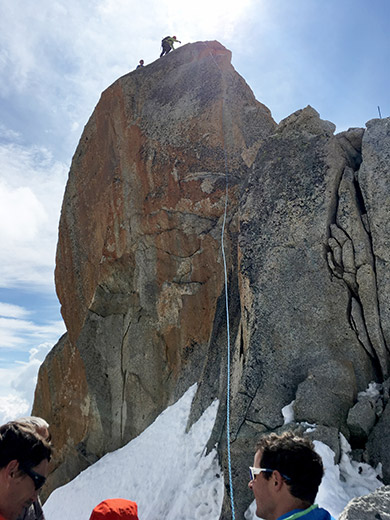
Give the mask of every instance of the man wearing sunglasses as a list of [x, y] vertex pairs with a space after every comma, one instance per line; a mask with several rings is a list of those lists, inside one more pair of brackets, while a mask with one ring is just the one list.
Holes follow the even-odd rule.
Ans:
[[0, 427], [0, 520], [15, 520], [24, 508], [28, 507], [37, 499], [39, 490], [45, 482], [48, 472], [48, 466], [51, 455], [51, 447], [36, 431], [33, 426], [16, 422], [10, 422]]
[[[18, 418], [17, 421], [18, 423], [25, 424], [32, 426], [38, 434], [42, 437], [50, 444], [51, 436], [49, 430], [49, 424], [43, 418], [34, 416], [30, 416], [28, 417]], [[17, 520], [45, 520], [39, 496], [29, 507], [23, 509], [22, 513], [19, 515]]]
[[257, 445], [253, 465], [250, 469], [250, 477], [249, 488], [253, 491], [256, 504], [256, 515], [265, 520], [334, 520], [332, 516], [324, 509], [318, 507], [314, 503], [323, 474], [323, 466], [321, 458], [315, 451], [313, 443], [309, 439], [296, 436], [291, 432], [286, 432], [282, 435], [272, 434], [261, 438]]

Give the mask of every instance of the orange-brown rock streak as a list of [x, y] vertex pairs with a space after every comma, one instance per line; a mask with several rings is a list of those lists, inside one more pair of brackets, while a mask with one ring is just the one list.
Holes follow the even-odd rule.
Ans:
[[[75, 475], [81, 466], [79, 458], [80, 448], [87, 462], [122, 445], [147, 427], [163, 409], [200, 377], [209, 348], [215, 348], [213, 332], [217, 303], [224, 290], [224, 277], [221, 256], [221, 231], [225, 202], [225, 153], [229, 171], [228, 214], [225, 242], [230, 271], [234, 270], [235, 231], [233, 226], [241, 182], [246, 177], [248, 168], [247, 149], [254, 149], [276, 127], [268, 109], [256, 101], [250, 89], [230, 64], [231, 53], [216, 41], [185, 46], [148, 66], [122, 77], [104, 92], [83, 133], [73, 159], [61, 213], [56, 268], [56, 286], [69, 339], [86, 372], [74, 371], [76, 389], [79, 379], [84, 382], [80, 396], [87, 396], [91, 404], [83, 433], [75, 437], [57, 436], [57, 447], [61, 455], [67, 445], [67, 459], [57, 459], [56, 486]], [[60, 420], [64, 433], [74, 406], [52, 390], [49, 398], [53, 403], [53, 414], [61, 402]], [[36, 403], [37, 413], [44, 408], [51, 423], [50, 411], [43, 404], [45, 374], [56, 371], [53, 359], [45, 362], [38, 385]]]

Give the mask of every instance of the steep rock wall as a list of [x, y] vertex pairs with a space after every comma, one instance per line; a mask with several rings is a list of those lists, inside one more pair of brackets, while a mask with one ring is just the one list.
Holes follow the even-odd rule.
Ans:
[[[41, 367], [33, 412], [48, 419], [58, 451], [46, 492], [63, 483], [110, 450], [116, 449], [145, 429], [161, 411], [195, 381], [199, 382], [188, 427], [217, 396], [221, 405], [208, 447], [217, 445], [226, 474], [226, 359], [227, 332], [221, 238], [228, 166], [228, 215], [225, 232], [232, 359], [231, 426], [233, 472], [237, 518], [241, 518], [253, 496], [244, 485], [255, 442], [260, 433], [285, 429], [281, 408], [294, 401], [295, 420], [319, 424], [314, 435], [339, 453], [339, 431], [350, 438], [349, 412], [357, 402], [357, 395], [373, 380], [382, 383], [389, 373], [389, 194], [390, 120], [372, 120], [364, 129], [352, 129], [334, 136], [334, 124], [322, 120], [311, 106], [298, 111], [276, 126], [268, 109], [255, 100], [248, 86], [230, 65], [230, 52], [215, 41], [184, 46], [148, 66], [122, 77], [104, 92], [83, 133], [72, 163], [62, 209], [57, 256], [56, 285], [68, 331]], [[375, 419], [370, 416], [366, 456], [376, 463], [390, 448], [382, 429], [389, 411], [386, 391], [376, 405]], [[230, 518], [228, 490], [220, 519]]]
[[[338, 431], [350, 438], [347, 422], [348, 412], [356, 402], [358, 392], [365, 390], [370, 381], [383, 381], [388, 377], [389, 353], [380, 323], [387, 322], [386, 314], [380, 315], [378, 292], [385, 294], [388, 284], [384, 274], [378, 274], [369, 223], [376, 219], [388, 220], [387, 172], [382, 168], [373, 168], [369, 162], [378, 163], [389, 147], [383, 135], [374, 153], [366, 151], [378, 138], [369, 134], [390, 123], [377, 121], [370, 123], [367, 130], [353, 129], [334, 136], [334, 125], [320, 119], [316, 111], [308, 107], [293, 114], [280, 123], [276, 131], [263, 142], [244, 185], [240, 202], [237, 277], [240, 315], [235, 321], [232, 374], [231, 433], [237, 512], [242, 515], [253, 495], [239, 484], [246, 479], [248, 456], [261, 433], [284, 428], [282, 408], [294, 400], [295, 421], [319, 424], [316, 438], [331, 444], [335, 452], [339, 451]], [[220, 414], [209, 443], [210, 449], [217, 441], [226, 472], [225, 420], [226, 412], [224, 396], [227, 377], [218, 378], [226, 369], [226, 363], [218, 364], [212, 359], [206, 362], [199, 389], [193, 405], [192, 421], [196, 420], [216, 391], [214, 380], [219, 380]], [[364, 179], [365, 171], [371, 171], [371, 187], [381, 185], [376, 206], [377, 216], [368, 215], [365, 203], [368, 184]], [[222, 518], [230, 518], [230, 505], [226, 495]], [[381, 228], [378, 232], [378, 243], [384, 242]], [[380, 460], [376, 451], [372, 458], [376, 464]]]
[[[261, 142], [276, 126], [268, 109], [256, 101], [250, 89], [230, 64], [231, 53], [216, 41], [187, 45], [159, 60], [120, 79], [104, 92], [84, 131], [72, 162], [61, 213], [56, 269], [56, 286], [67, 328], [66, 348], [78, 353], [80, 368], [75, 377], [83, 379], [83, 392], [71, 384], [67, 394], [70, 403], [79, 403], [84, 413], [72, 419], [79, 423], [75, 433], [69, 429], [66, 412], [56, 419], [43, 401], [56, 403], [59, 398], [57, 383], [48, 384], [57, 355], [53, 354], [45, 363], [39, 378], [35, 410], [45, 415], [52, 424], [53, 437], [60, 450], [49, 484], [52, 488], [75, 476], [80, 459], [88, 463], [127, 442], [145, 429], [166, 406], [197, 380], [212, 338], [218, 301], [223, 293], [223, 275], [220, 239], [225, 200], [225, 167], [229, 165], [229, 214], [226, 250], [229, 266], [235, 265], [237, 227], [236, 210], [239, 200], [239, 186]], [[72, 380], [72, 366], [62, 363], [64, 379]], [[66, 396], [61, 398], [65, 409]]]

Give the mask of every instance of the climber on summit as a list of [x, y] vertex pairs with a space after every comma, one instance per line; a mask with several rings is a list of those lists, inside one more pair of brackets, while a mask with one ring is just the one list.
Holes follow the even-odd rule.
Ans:
[[139, 63], [136, 68], [138, 68], [136, 69], [140, 68], [144, 67], [144, 61], [142, 58], [139, 62]]
[[166, 54], [167, 54], [174, 48], [173, 46], [175, 42], [181, 43], [182, 42], [178, 40], [177, 41], [176, 36], [169, 37], [171, 36], [166, 36], [168, 37], [163, 38], [162, 43], [161, 41], [162, 51], [160, 55], [160, 58]]

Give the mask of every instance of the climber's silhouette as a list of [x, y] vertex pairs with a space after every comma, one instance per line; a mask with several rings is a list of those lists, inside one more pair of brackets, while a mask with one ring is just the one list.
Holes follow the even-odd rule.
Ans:
[[163, 38], [162, 43], [161, 41], [162, 51], [160, 55], [160, 58], [166, 54], [167, 54], [174, 48], [173, 45], [176, 42], [180, 43], [182, 42], [178, 40], [177, 41], [176, 36], [169, 37], [171, 36], [166, 36], [168, 37]]

